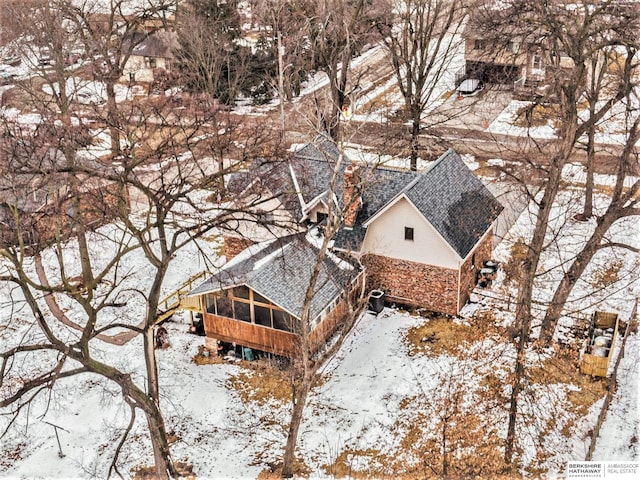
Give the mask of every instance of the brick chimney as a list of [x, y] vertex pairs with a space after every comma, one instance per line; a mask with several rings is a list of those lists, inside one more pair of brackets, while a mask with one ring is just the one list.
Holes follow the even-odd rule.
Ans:
[[362, 199], [360, 193], [361, 187], [360, 183], [361, 181], [359, 169], [354, 164], [350, 164], [344, 169], [343, 186], [343, 192], [344, 208], [343, 212], [344, 224], [346, 227], [351, 228], [354, 226], [358, 211], [362, 203]]

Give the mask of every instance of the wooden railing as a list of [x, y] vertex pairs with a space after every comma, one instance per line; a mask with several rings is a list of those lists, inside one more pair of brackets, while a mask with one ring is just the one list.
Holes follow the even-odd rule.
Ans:
[[176, 290], [161, 300], [158, 305], [158, 312], [155, 323], [160, 323], [168, 318], [179, 309], [184, 309], [196, 311], [202, 313], [199, 297], [185, 297], [194, 288], [194, 284], [209, 273], [204, 271], [191, 277], [186, 281]]

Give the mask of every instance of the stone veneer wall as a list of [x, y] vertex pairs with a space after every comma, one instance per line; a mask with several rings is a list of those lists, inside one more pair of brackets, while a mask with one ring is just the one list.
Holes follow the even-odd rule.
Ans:
[[420, 307], [455, 316], [458, 312], [458, 271], [419, 263], [370, 254], [366, 254], [361, 258], [366, 270], [366, 280], [367, 290], [378, 289], [385, 291], [387, 301], [394, 302], [410, 306]]
[[[483, 262], [491, 259], [493, 242], [493, 233], [491, 230], [485, 237], [476, 247], [472, 253], [463, 264], [460, 273], [460, 294], [459, 305], [461, 309], [469, 299], [471, 293], [477, 282], [477, 274], [483, 266]], [[472, 268], [472, 260], [474, 260], [474, 268]]]
[[229, 261], [245, 249], [255, 243], [249, 239], [230, 236], [224, 235], [224, 252], [227, 262]]

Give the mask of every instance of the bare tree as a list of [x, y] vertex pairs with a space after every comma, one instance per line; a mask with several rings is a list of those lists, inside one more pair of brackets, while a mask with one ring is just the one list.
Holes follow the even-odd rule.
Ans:
[[326, 108], [317, 101], [319, 128], [323, 131], [327, 131], [335, 140], [339, 140], [339, 129], [341, 111], [349, 94], [358, 89], [358, 78], [351, 78], [350, 71], [351, 61], [366, 43], [373, 39], [369, 14], [373, 13], [368, 2], [364, 0], [349, 1], [345, 0], [321, 0], [315, 3], [305, 32], [310, 43], [310, 52], [314, 60], [314, 67], [325, 72], [329, 79], [330, 96], [329, 104]]
[[[550, 101], [558, 106], [555, 121], [557, 140], [536, 147], [548, 158], [548, 162], [539, 162], [539, 152], [532, 152], [528, 161], [530, 178], [536, 179], [534, 186], [520, 178], [535, 206], [535, 224], [523, 263], [516, 304], [517, 340], [517, 354], [510, 398], [509, 421], [505, 451], [505, 461], [512, 463], [516, 440], [516, 424], [518, 412], [518, 400], [524, 387], [523, 380], [526, 368], [526, 354], [533, 318], [532, 305], [541, 257], [547, 246], [550, 217], [555, 200], [562, 189], [562, 171], [574, 154], [579, 139], [605, 118], [612, 108], [629, 96], [634, 84], [630, 81], [636, 38], [631, 32], [637, 31], [637, 15], [616, 15], [614, 2], [593, 2], [585, 0], [574, 7], [568, 8], [561, 4], [534, 4], [513, 0], [497, 9], [487, 9], [482, 17], [489, 38], [495, 38], [498, 45], [507, 45], [514, 37], [535, 43], [549, 73], [547, 97], [540, 101]], [[626, 57], [623, 71], [627, 72], [627, 81], [616, 82], [585, 120], [579, 113], [579, 104], [585, 95], [590, 77], [589, 64], [613, 46], [621, 46], [631, 51], [632, 55]], [[562, 57], [569, 58], [572, 65], [568, 68]]]
[[629, 127], [626, 143], [617, 165], [616, 180], [606, 209], [603, 213], [596, 216], [596, 226], [592, 233], [566, 270], [554, 293], [541, 324], [540, 341], [547, 344], [551, 342], [557, 322], [572, 291], [596, 254], [603, 249], [620, 248], [638, 252], [638, 249], [628, 244], [615, 242], [606, 239], [607, 234], [614, 223], [631, 216], [640, 216], [640, 211], [638, 193], [640, 189], [640, 181], [635, 181], [629, 186], [624, 186], [628, 177], [637, 175], [638, 163], [638, 153], [634, 148], [640, 137], [639, 125], [640, 117], [636, 111], [634, 115], [633, 123]]
[[452, 69], [452, 64], [460, 54], [462, 41], [461, 35], [466, 15], [466, 3], [455, 0], [414, 0], [403, 2], [392, 0], [380, 1], [379, 9], [387, 14], [376, 19], [375, 24], [390, 58], [400, 91], [405, 101], [405, 113], [411, 123], [410, 169], [416, 170], [419, 153], [419, 137], [424, 120], [423, 115], [430, 105], [437, 101], [446, 91], [442, 89], [446, 83], [447, 75]]
[[[2, 163], [5, 181], [2, 185], [3, 217], [12, 227], [6, 236], [3, 228], [0, 254], [6, 260], [1, 279], [18, 285], [45, 339], [35, 343], [26, 341], [2, 352], [0, 407], [11, 407], [17, 416], [34, 396], [54, 386], [57, 380], [83, 373], [100, 375], [119, 385], [133, 415], [139, 408], [147, 419], [158, 478], [177, 476], [160, 407], [161, 399], [153, 338], [163, 284], [169, 264], [183, 247], [216, 228], [235, 228], [230, 219], [245, 208], [253, 210], [265, 201], [265, 195], [254, 195], [230, 206], [222, 201], [225, 176], [258, 156], [268, 163], [279, 151], [264, 125], [241, 125], [241, 118], [206, 106], [197, 98], [188, 99], [177, 109], [171, 98], [118, 105], [122, 115], [113, 116], [108, 105], [106, 126], [90, 127], [88, 116], [103, 114], [100, 105], [87, 106], [78, 102], [77, 91], [67, 88], [69, 78], [75, 75], [64, 61], [68, 11], [49, 4], [34, 11], [44, 32], [37, 40], [54, 59], [53, 67], [38, 65], [42, 80], [50, 84], [47, 94], [33, 78], [15, 86], [39, 114], [35, 125], [24, 125], [18, 117], [3, 124]], [[143, 335], [147, 386], [139, 386], [129, 373], [97, 359], [94, 348], [116, 328]], [[121, 307], [122, 290], [130, 291], [122, 260], [134, 250], [141, 250], [155, 271], [149, 286], [136, 288], [146, 307], [144, 315], [115, 322], [106, 320], [109, 309]], [[128, 148], [115, 164], [110, 157], [93, 153], [91, 148], [104, 130], [115, 129], [127, 139]], [[105, 239], [95, 228], [116, 218], [123, 225], [115, 238]], [[92, 245], [97, 241], [113, 243], [111, 258], [98, 260], [92, 254]], [[40, 256], [45, 248], [55, 253], [57, 278], [51, 278]], [[15, 360], [25, 358], [39, 366], [30, 377], [13, 367]], [[74, 305], [83, 320], [72, 319], [58, 306], [61, 298]], [[81, 337], [70, 340], [58, 333], [61, 324], [79, 330]], [[115, 453], [110, 470], [117, 470], [118, 455], [131, 428], [127, 429]], [[36, 265], [35, 273], [25, 267], [32, 254]], [[23, 39], [25, 53], [36, 47], [27, 39]], [[79, 273], [69, 258], [81, 258]], [[133, 217], [129, 209], [130, 199], [136, 208]], [[208, 191], [210, 198], [203, 201], [201, 196]]]
[[[339, 328], [338, 337], [330, 349], [314, 354], [311, 332], [311, 307], [317, 293], [329, 279], [326, 272], [325, 260], [330, 253], [329, 246], [344, 222], [344, 215], [358, 203], [358, 198], [355, 194], [352, 198], [345, 198], [342, 205], [335, 204], [333, 200], [328, 201], [327, 217], [322, 232], [322, 240], [314, 261], [305, 293], [300, 320], [298, 324], [299, 344], [292, 364], [292, 409], [283, 461], [282, 478], [291, 478], [294, 473], [294, 463], [298, 434], [309, 392], [317, 380], [317, 371], [324, 361], [332, 355], [341, 344], [355, 322], [357, 313], [361, 306], [358, 301], [361, 292], [350, 290], [351, 281], [345, 284], [345, 301], [348, 309]], [[331, 180], [327, 190], [327, 198], [332, 200], [335, 196], [337, 182], [341, 181], [344, 164], [342, 151], [337, 158], [327, 158], [328, 167], [332, 169]], [[366, 183], [364, 169], [356, 186], [359, 189], [363, 189]], [[339, 275], [339, 271], [332, 274]]]
[[[38, 242], [35, 246], [26, 234], [32, 226], [30, 211], [17, 204], [11, 211], [17, 231], [3, 246], [2, 255], [12, 265], [4, 270], [2, 280], [18, 284], [47, 340], [35, 348], [32, 344], [21, 345], [2, 353], [5, 364], [10, 366], [14, 358], [28, 352], [30, 361], [38, 361], [37, 352], [60, 351], [66, 359], [53, 365], [46, 376], [17, 381], [23, 388], [2, 399], [2, 407], [16, 404], [16, 414], [29, 399], [28, 392], [56, 382], [55, 372], [62, 368], [67, 360], [80, 363], [82, 367], [72, 372], [100, 374], [117, 383], [134, 411], [139, 408], [146, 416], [154, 451], [156, 474], [161, 477], [177, 475], [177, 471], [170, 456], [167, 435], [160, 410], [162, 400], [154, 349], [154, 334], [165, 277], [170, 264], [183, 248], [214, 229], [235, 228], [234, 216], [245, 208], [255, 210], [266, 201], [264, 195], [254, 195], [229, 205], [218, 201], [220, 178], [246, 164], [258, 153], [267, 161], [266, 129], [262, 128], [244, 132], [254, 144], [244, 141], [242, 151], [224, 153], [237, 159], [227, 161], [222, 172], [209, 152], [215, 150], [202, 125], [214, 120], [210, 115], [199, 117], [195, 113], [182, 125], [171, 116], [158, 123], [162, 110], [156, 105], [148, 113], [141, 109], [136, 112], [141, 143], [115, 169], [101, 162], [79, 161], [68, 167], [59, 146], [52, 142], [45, 148], [54, 155], [49, 162], [33, 161], [33, 137], [14, 135], [27, 143], [4, 144], [8, 170], [15, 172], [9, 185], [21, 195], [29, 186], [37, 186], [40, 192], [53, 192], [58, 199], [36, 228]], [[94, 347], [114, 329], [125, 329], [143, 335], [146, 371], [146, 387], [139, 387], [129, 373], [95, 360]], [[109, 309], [120, 307], [123, 290], [128, 290], [124, 257], [135, 250], [142, 250], [154, 273], [147, 286], [134, 286], [146, 306], [145, 314], [115, 322], [106, 320]], [[94, 227], [114, 218], [121, 222], [121, 232], [116, 238], [111, 257], [98, 261], [90, 253], [95, 242], [107, 242]], [[36, 266], [41, 264], [40, 251], [46, 247], [55, 251], [61, 284], [50, 278], [43, 265], [37, 269], [38, 276], [34, 279], [24, 265], [28, 254], [36, 250]], [[59, 323], [76, 325], [81, 331], [81, 338], [70, 342], [54, 334]], [[59, 297], [73, 302], [82, 313], [83, 321], [72, 320], [58, 306]], [[167, 134], [166, 141], [149, 150], [146, 144], [160, 132]], [[11, 368], [2, 371], [7, 389], [14, 381]], [[79, 277], [73, 267], [74, 256], [82, 259], [82, 271]], [[46, 308], [38, 302], [38, 294], [47, 298]], [[135, 212], [129, 212], [129, 200], [135, 198]], [[56, 232], [52, 239], [43, 234], [48, 230]], [[242, 137], [237, 131], [235, 138], [239, 141]], [[210, 198], [202, 200], [207, 191]], [[65, 186], [83, 185], [75, 188]]]
[[105, 120], [109, 126], [112, 148], [115, 156], [119, 156], [121, 135], [118, 126], [122, 121], [119, 117], [115, 86], [122, 76], [137, 47], [149, 38], [161, 31], [167, 31], [173, 27], [176, 4], [175, 0], [153, 0], [149, 2], [132, 4], [124, 0], [110, 0], [109, 4], [102, 2], [71, 2], [67, 0], [57, 0], [51, 5], [65, 18], [65, 27], [71, 40], [68, 50], [61, 50], [61, 65], [67, 64], [73, 61], [73, 52], [81, 49], [90, 61], [90, 68], [95, 79], [104, 83], [106, 98], [106, 113]]

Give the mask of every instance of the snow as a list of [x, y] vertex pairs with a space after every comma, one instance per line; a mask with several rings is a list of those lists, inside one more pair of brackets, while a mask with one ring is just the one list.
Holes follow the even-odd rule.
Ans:
[[508, 106], [491, 122], [488, 129], [491, 133], [498, 134], [503, 134], [519, 136], [528, 136], [534, 138], [548, 139], [556, 137], [555, 127], [550, 119], [545, 125], [526, 128], [514, 125], [520, 111], [525, 107], [533, 105], [533, 102], [528, 102], [516, 100], [512, 100]]
[[640, 447], [637, 440], [640, 436], [640, 394], [640, 338], [637, 333], [629, 337], [625, 350], [625, 355], [621, 361], [618, 371], [620, 380], [608, 413], [603, 425], [594, 454], [594, 458], [610, 461], [627, 461], [640, 459]]
[[[374, 450], [410, 465], [417, 458], [400, 449], [402, 437], [420, 414], [432, 419], [424, 425], [425, 437], [430, 436], [437, 421], [437, 407], [456, 378], [466, 390], [464, 400], [465, 412], [478, 413], [480, 384], [492, 374], [506, 384], [513, 359], [513, 345], [491, 335], [465, 347], [469, 357], [464, 362], [450, 355], [409, 354], [405, 332], [428, 320], [397, 309], [387, 308], [377, 316], [366, 314], [360, 318], [336, 355], [323, 366], [321, 384], [312, 390], [301, 429], [299, 453], [311, 470], [311, 478], [331, 477], [324, 468], [342, 452]], [[168, 428], [179, 437], [171, 449], [175, 458], [193, 463], [196, 474], [203, 478], [254, 478], [282, 457], [290, 405], [273, 400], [265, 404], [244, 401], [228, 381], [237, 374], [253, 372], [246, 364], [195, 365], [191, 360], [205, 340], [187, 333], [188, 315], [183, 313], [167, 324], [172, 347], [157, 352], [162, 390], [162, 407]], [[59, 381], [51, 391], [34, 402], [29, 412], [23, 412], [0, 444], [0, 478], [57, 477], [61, 478], [106, 477], [110, 459], [128, 420], [128, 409], [118, 389], [99, 377], [85, 376]], [[566, 408], [568, 392], [577, 390], [576, 385], [557, 384], [531, 390], [532, 400], [522, 404], [523, 417], [536, 420], [520, 428], [524, 462], [535, 467], [539, 436], [550, 456], [537, 465], [551, 477], [562, 474], [566, 460], [582, 460], [603, 399], [596, 401], [581, 418], [573, 416]], [[618, 311], [626, 318], [632, 300], [640, 295], [637, 254], [619, 249], [599, 252], [568, 303], [572, 314], [560, 320], [566, 326], [597, 308]], [[603, 426], [594, 460], [639, 460], [638, 393], [640, 337], [632, 333], [619, 372], [619, 385]], [[594, 227], [593, 221], [577, 224], [571, 218], [582, 207], [580, 193], [570, 188], [560, 195], [549, 226], [555, 241], [543, 259], [536, 300], [548, 300], [562, 270], [562, 262], [575, 252]], [[134, 289], [145, 286], [153, 270], [138, 250], [127, 255], [120, 271], [127, 278], [115, 295], [127, 304], [126, 308], [107, 310], [101, 324], [117, 321], [136, 323], [146, 304]], [[20, 293], [5, 281], [0, 284], [0, 343], [4, 349], [24, 339], [39, 339], [38, 331]], [[204, 251], [209, 262], [222, 263], [216, 256], [219, 242], [201, 241], [182, 250], [170, 268], [162, 291], [166, 294], [209, 265], [200, 254]], [[95, 355], [131, 373], [141, 386], [146, 378], [139, 336], [122, 346], [96, 342]], [[125, 445], [121, 459], [121, 470], [126, 478], [132, 468], [153, 462], [144, 419], [138, 414], [130, 439]], [[499, 299], [515, 292], [503, 283], [502, 271], [489, 292], [497, 299], [467, 306], [458, 322], [463, 324], [476, 313], [491, 311], [498, 326], [510, 326], [514, 313], [505, 310]], [[552, 125], [528, 129], [512, 126], [516, 111], [525, 104], [513, 101], [489, 126], [490, 132], [551, 138], [555, 135]], [[112, 241], [124, 235], [121, 224], [105, 225], [92, 239], [92, 262], [103, 265], [115, 247]], [[496, 260], [507, 262], [513, 242], [530, 235], [533, 217], [527, 209], [495, 251]], [[615, 224], [609, 238], [640, 246], [640, 229], [636, 218]], [[348, 157], [389, 166], [406, 166], [406, 160], [383, 157], [358, 146], [346, 145]], [[481, 412], [489, 429], [497, 429], [501, 439], [506, 435], [506, 409], [499, 405]], [[618, 261], [619, 281], [594, 293], [590, 285], [603, 267]], [[28, 125], [42, 121], [38, 114], [4, 108], [2, 115]], [[352, 453], [350, 459], [353, 469], [386, 468], [367, 455]], [[91, 130], [97, 140], [89, 153], [98, 156], [108, 150], [110, 139], [105, 131]], [[562, 177], [574, 184], [583, 184], [586, 175], [582, 166], [567, 165]], [[53, 251], [44, 253], [45, 267], [51, 279], [60, 278]], [[302, 94], [309, 94], [326, 85], [326, 75], [318, 73], [307, 84]], [[60, 297], [60, 305], [73, 320], [83, 321], [76, 304]], [[90, 82], [75, 86], [103, 98], [100, 84]], [[79, 273], [79, 261], [69, 249], [68, 275]], [[64, 456], [60, 459], [53, 427], [44, 422], [60, 425], [59, 435]], [[611, 186], [614, 177], [597, 174], [596, 185]], [[71, 338], [78, 332], [58, 324], [55, 331]], [[38, 367], [23, 359], [17, 367], [27, 373]], [[371, 97], [382, 93], [393, 84], [391, 80], [372, 91]], [[596, 193], [596, 209], [606, 207], [606, 197]], [[545, 361], [549, 351], [528, 359], [533, 363]], [[0, 432], [7, 426], [8, 418], [0, 415]], [[574, 420], [568, 438], [560, 432]], [[464, 159], [472, 168], [479, 165], [471, 156]], [[552, 431], [540, 434], [550, 421]], [[376, 55], [376, 49], [370, 49], [365, 55]], [[103, 285], [97, 293], [107, 292]]]
[[[478, 404], [487, 421], [504, 439], [506, 424], [506, 409], [483, 410], [479, 387], [486, 376], [493, 374], [505, 381], [514, 355], [511, 345], [492, 335], [463, 348], [470, 355], [463, 362], [450, 355], [409, 354], [405, 337], [407, 330], [428, 320], [399, 310], [386, 308], [380, 315], [363, 314], [337, 354], [321, 368], [322, 383], [311, 392], [300, 436], [299, 451], [312, 472], [312, 478], [326, 477], [324, 466], [333, 463], [341, 452], [349, 451], [353, 469], [385, 469], [384, 462], [362, 452], [377, 452], [383, 458], [399, 458], [409, 466], [416, 456], [403, 450], [402, 440], [416, 415], [434, 419], [423, 427], [427, 436], [439, 418], [436, 406], [443, 401], [455, 378], [465, 389], [465, 407], [471, 415]], [[208, 478], [255, 478], [282, 454], [289, 410], [286, 402], [271, 401], [265, 404], [244, 401], [228, 380], [242, 372], [251, 372], [245, 364], [194, 365], [191, 360], [205, 340], [187, 333], [188, 320], [186, 312], [167, 325], [172, 347], [158, 352], [164, 411], [169, 429], [179, 437], [172, 449], [175, 458], [191, 461], [198, 476]], [[85, 376], [59, 382], [51, 393], [51, 401], [44, 396], [33, 404], [28, 416], [23, 413], [3, 441], [2, 452], [13, 459], [0, 463], [0, 476], [11, 478], [51, 476], [67, 477], [106, 476], [111, 455], [128, 421], [128, 410], [116, 388], [97, 377]], [[577, 418], [563, 408], [572, 385], [557, 384], [531, 390], [531, 399], [522, 405], [522, 415], [538, 420], [522, 430], [523, 461], [534, 464], [539, 445], [533, 440], [549, 421], [554, 421], [554, 430], [544, 436], [545, 449], [555, 453], [542, 465], [551, 476], [560, 475], [567, 460], [582, 459], [602, 401], [596, 402], [584, 417]], [[637, 435], [638, 334], [631, 335], [620, 370], [620, 385], [607, 416], [594, 458], [605, 460], [637, 460], [640, 455], [632, 436]], [[144, 373], [140, 337], [120, 347], [100, 342], [96, 356], [109, 359], [143, 383]], [[35, 331], [25, 309], [11, 315], [11, 310], [22, 305], [4, 282], [0, 299], [3, 318], [14, 318], [0, 338], [6, 346]], [[121, 459], [122, 472], [152, 461], [143, 418], [139, 416]], [[167, 292], [205, 267], [196, 248], [188, 248], [171, 267], [166, 282]], [[151, 272], [139, 252], [128, 256], [123, 268], [129, 285], [142, 285]], [[94, 241], [93, 260], [98, 267], [114, 248], [105, 239], [121, 236], [121, 226], [111, 225], [99, 230], [101, 241]], [[122, 288], [121, 298], [127, 301], [126, 311], [114, 312], [114, 319], [133, 322], [144, 306], [128, 288]], [[514, 229], [517, 235], [531, 227], [526, 211]], [[43, 255], [51, 280], [57, 278], [52, 254]], [[64, 458], [58, 458], [58, 448], [53, 427], [45, 422], [57, 424]], [[73, 317], [74, 304], [61, 299], [61, 306]], [[78, 261], [70, 257], [69, 275], [79, 271]], [[570, 438], [558, 433], [574, 419]], [[543, 362], [549, 355], [530, 355], [531, 363]], [[214, 259], [214, 245], [200, 244]], [[465, 313], [493, 308], [477, 304]], [[0, 428], [6, 426], [7, 419], [1, 418]], [[500, 290], [500, 277], [496, 282], [496, 291]], [[628, 301], [628, 294], [616, 301]]]
[[[475, 361], [459, 363], [451, 356], [409, 355], [404, 338], [407, 329], [425, 322], [423, 318], [393, 309], [386, 309], [376, 317], [368, 314], [361, 317], [338, 353], [322, 369], [323, 383], [311, 392], [300, 436], [300, 451], [312, 472], [312, 478], [325, 477], [323, 465], [330, 464], [345, 448], [355, 452], [371, 449], [390, 455], [397, 454], [403, 431], [398, 425], [406, 425], [417, 412], [402, 407], [407, 398], [425, 398], [424, 413], [435, 416], [434, 401], [447, 393], [441, 388], [444, 380], [461, 375], [460, 369], [480, 370], [480, 377], [468, 373], [468, 389], [476, 388], [483, 375], [504, 372], [512, 357], [496, 340], [484, 341], [474, 348], [492, 353]], [[180, 439], [171, 447], [175, 458], [190, 460], [198, 476], [206, 478], [256, 478], [268, 463], [279, 459], [284, 443], [288, 405], [274, 402], [263, 405], [243, 402], [236, 391], [228, 386], [230, 377], [248, 369], [242, 364], [219, 364], [198, 366], [190, 361], [204, 339], [186, 333], [186, 314], [166, 326], [170, 332], [171, 348], [158, 352], [164, 409], [168, 426]], [[11, 478], [50, 476], [70, 477], [105, 476], [109, 457], [127, 421], [128, 412], [117, 389], [96, 378], [79, 378], [61, 383], [54, 390], [53, 399], [44, 418], [45, 401], [35, 402], [28, 425], [24, 415], [2, 446], [9, 451], [22, 444], [20, 458], [0, 471], [1, 476]], [[621, 389], [612, 406], [610, 415], [603, 431], [603, 452], [596, 452], [596, 459], [638, 459], [638, 453], [626, 447], [632, 433], [627, 420], [634, 417], [634, 396]], [[143, 420], [138, 419], [122, 460], [122, 471], [151, 461]], [[573, 429], [575, 445], [561, 437], [553, 446], [559, 450], [554, 464], [561, 471], [566, 460], [576, 450], [584, 449], [584, 437], [598, 413], [595, 407], [586, 423]], [[105, 355], [119, 358], [136, 375], [142, 375], [141, 342], [137, 339], [122, 347], [102, 345]], [[621, 384], [625, 389], [637, 387], [637, 338], [635, 334], [622, 367]], [[352, 454], [353, 469], [372, 467], [375, 462], [364, 455]], [[568, 389], [559, 386], [538, 394], [562, 400]], [[45, 420], [66, 429], [58, 431], [65, 457], [60, 459], [53, 429]], [[547, 414], [540, 422], [552, 417], [561, 425], [566, 414], [547, 408]], [[506, 425], [504, 411], [487, 415], [497, 426]], [[532, 456], [536, 446], [530, 443], [527, 452]]]
[[[66, 80], [65, 92], [68, 96], [79, 103], [87, 105], [101, 105], [107, 101], [107, 96], [106, 85], [102, 82], [91, 80], [85, 80], [78, 77], [71, 77]], [[124, 85], [115, 83], [114, 87], [116, 96], [116, 102], [119, 103], [131, 98], [131, 89]], [[55, 83], [53, 85], [47, 84], [42, 85], [43, 91], [52, 96], [54, 92], [59, 93], [60, 89], [59, 84]]]
[[[167, 7], [170, 12], [174, 4], [173, 0], [127, 0], [122, 2], [118, 2], [118, 12], [125, 16], [140, 15], [156, 8]], [[73, 3], [79, 7], [81, 6], [85, 11], [93, 13], [109, 13], [113, 10], [112, 6], [114, 2], [111, 0], [73, 0]]]

